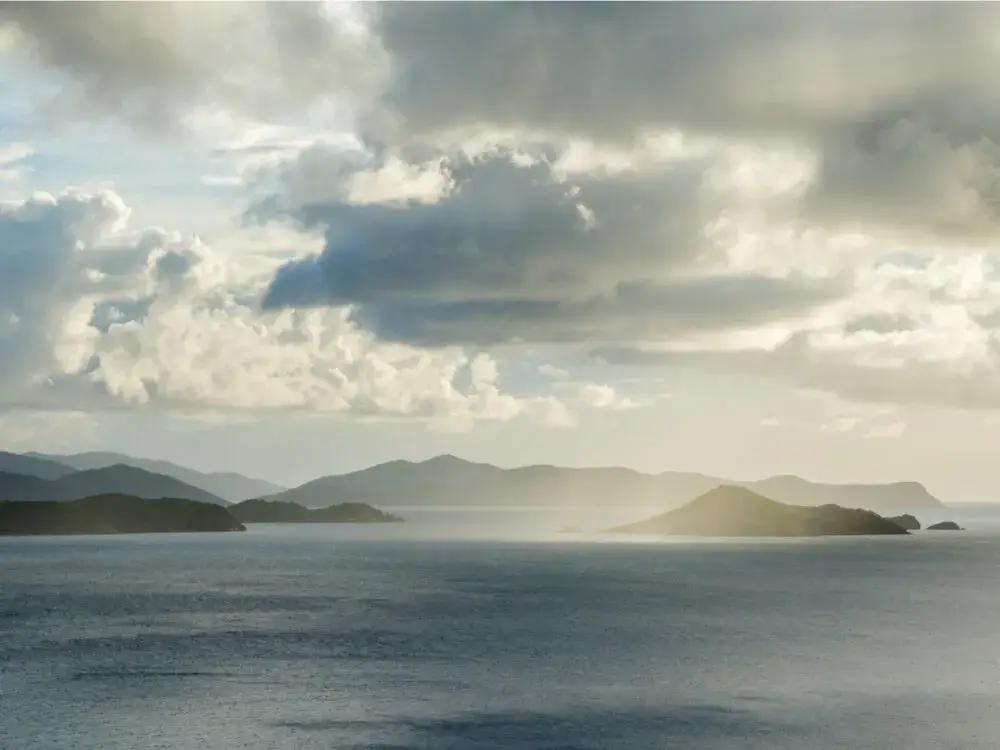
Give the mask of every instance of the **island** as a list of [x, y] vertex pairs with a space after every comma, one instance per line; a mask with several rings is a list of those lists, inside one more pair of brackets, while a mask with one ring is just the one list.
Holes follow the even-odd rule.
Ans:
[[368, 504], [352, 502], [336, 504], [325, 508], [313, 509], [291, 502], [250, 499], [227, 508], [236, 518], [245, 523], [343, 523], [347, 524], [372, 523], [395, 523], [404, 521], [401, 517], [383, 511]]
[[943, 521], [926, 527], [928, 531], [958, 531], [965, 530], [953, 521]]
[[20, 501], [0, 502], [0, 534], [15, 535], [96, 534], [246, 531], [245, 526], [223, 507], [212, 503], [176, 498], [149, 499], [117, 494], [102, 494], [71, 501]]
[[849, 535], [904, 535], [910, 533], [897, 524], [869, 510], [849, 509], [830, 504], [817, 507], [783, 504], [742, 487], [721, 486], [698, 497], [682, 507], [640, 522], [612, 529], [613, 533], [727, 537], [787, 537]]
[[918, 519], [914, 516], [910, 514], [903, 514], [901, 515], [889, 517], [888, 519], [905, 529], [909, 531], [914, 531], [919, 530], [922, 528]]

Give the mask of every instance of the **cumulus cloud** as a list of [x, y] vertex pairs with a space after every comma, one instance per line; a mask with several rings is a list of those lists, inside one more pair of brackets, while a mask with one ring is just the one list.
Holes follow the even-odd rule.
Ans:
[[414, 417], [436, 420], [510, 419], [522, 416], [546, 421], [559, 418], [566, 406], [549, 396], [516, 396], [502, 391], [497, 363], [484, 353], [471, 356], [456, 347], [425, 350], [382, 342], [350, 321], [346, 308], [262, 313], [259, 304], [275, 262], [256, 258], [264, 273], [253, 273], [254, 262], [163, 230], [127, 233], [128, 209], [116, 193], [109, 192], [41, 195], [0, 210], [0, 407], [56, 409], [148, 407], [195, 411], [304, 410], [372, 417]]
[[[673, 164], [606, 177], [559, 181], [548, 162], [519, 163], [506, 154], [469, 159], [460, 156], [434, 163], [447, 170], [438, 199], [360, 203], [349, 198], [346, 187], [357, 180], [358, 163], [310, 149], [288, 168], [286, 182], [294, 186], [263, 207], [294, 215], [305, 227], [324, 229], [327, 245], [320, 255], [291, 262], [277, 272], [264, 303], [271, 308], [354, 304], [358, 321], [384, 338], [424, 345], [463, 343], [493, 345], [520, 342], [569, 343], [633, 339], [752, 324], [802, 314], [839, 296], [841, 280], [791, 274], [781, 277], [750, 273], [698, 273], [698, 263], [714, 249], [703, 231], [709, 206], [702, 199], [703, 166], [697, 163]], [[300, 187], [305, 180], [324, 187], [315, 199]]]
[[364, 170], [381, 170], [380, 160], [310, 149], [285, 166], [288, 188], [262, 208], [326, 233], [323, 252], [283, 265], [269, 286], [264, 306], [279, 309], [351, 305], [355, 322], [384, 339], [418, 346], [544, 344], [589, 348], [611, 363], [683, 364], [752, 374], [825, 389], [864, 401], [922, 403], [967, 407], [1000, 405], [991, 374], [997, 365], [998, 281], [988, 254], [971, 252], [972, 245], [943, 256], [940, 245], [891, 242], [833, 228], [803, 228], [786, 211], [810, 197], [793, 175], [810, 173], [793, 155], [767, 160], [768, 151], [723, 148], [661, 163], [621, 166], [613, 172], [559, 175], [546, 155], [524, 162], [503, 151], [472, 158], [461, 156], [433, 160], [439, 188], [431, 198], [363, 202], [351, 198], [349, 187]]

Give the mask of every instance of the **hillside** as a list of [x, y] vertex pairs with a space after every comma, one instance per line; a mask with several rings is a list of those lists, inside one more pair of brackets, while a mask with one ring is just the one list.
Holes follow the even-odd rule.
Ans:
[[76, 471], [74, 467], [43, 457], [27, 454], [20, 454], [0, 451], [0, 473], [27, 475], [51, 480], [60, 478]]
[[348, 474], [324, 477], [265, 499], [294, 502], [309, 507], [324, 507], [333, 503], [354, 502], [385, 506], [453, 506], [526, 505], [560, 506], [601, 505], [621, 501], [639, 505], [683, 501], [718, 484], [719, 480], [696, 474], [674, 474], [665, 478], [648, 475], [626, 468], [591, 468], [569, 469], [544, 465], [505, 469], [488, 464], [468, 462], [453, 456], [440, 456], [423, 462], [393, 461]]
[[908, 533], [905, 529], [871, 511], [845, 508], [835, 505], [826, 505], [815, 507], [781, 503], [744, 488], [729, 485], [716, 488], [681, 507], [643, 521], [614, 529], [615, 533], [658, 535], [727, 536], [772, 536], [897, 535]]
[[43, 501], [37, 502], [0, 502], [0, 535], [149, 533], [221, 531], [244, 531], [245, 527], [220, 505], [175, 498], [147, 499], [115, 494], [88, 497], [70, 502]]
[[0, 474], [0, 500], [15, 501], [70, 501], [102, 494], [118, 494], [150, 499], [169, 497], [222, 505], [227, 503], [219, 497], [170, 477], [129, 466], [119, 465], [105, 468], [76, 472], [55, 480], [49, 480], [18, 474]]
[[[237, 502], [250, 498], [280, 492], [287, 489], [277, 484], [231, 472], [218, 472], [204, 473], [167, 461], [134, 457], [124, 454], [112, 452], [95, 451], [68, 455], [54, 455], [35, 453], [25, 454], [24, 457], [53, 463], [78, 471], [106, 468], [116, 465], [126, 465], [174, 478], [188, 485], [199, 488], [230, 502]], [[16, 473], [28, 473], [43, 476], [33, 471], [20, 471]], [[0, 470], [4, 470], [1, 463]]]
[[399, 522], [404, 520], [398, 516], [384, 512], [367, 504], [355, 503], [344, 503], [320, 509], [311, 509], [289, 502], [254, 500], [248, 500], [227, 508], [233, 515], [244, 523], [376, 523]]
[[[348, 474], [323, 477], [287, 491], [265, 497], [308, 507], [323, 507], [336, 503], [352, 502], [391, 507], [422, 506], [484, 506], [515, 505], [554, 507], [619, 505], [675, 507], [720, 485], [739, 484], [727, 479], [693, 473], [673, 472], [651, 475], [624, 468], [564, 468], [552, 466], [532, 466], [510, 469], [470, 462], [451, 456], [440, 456], [423, 462], [393, 461]], [[880, 510], [943, 507], [920, 483], [911, 482], [881, 485], [836, 485], [815, 483], [796, 477], [777, 477], [744, 485], [759, 492], [772, 492], [776, 499], [807, 505], [844, 504]]]

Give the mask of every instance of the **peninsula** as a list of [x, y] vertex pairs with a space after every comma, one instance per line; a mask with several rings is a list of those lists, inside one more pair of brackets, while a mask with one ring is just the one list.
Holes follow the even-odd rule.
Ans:
[[815, 507], [784, 504], [755, 493], [745, 488], [732, 486], [719, 486], [679, 508], [640, 522], [612, 529], [616, 533], [731, 537], [782, 537], [846, 535], [894, 535], [909, 534], [901, 526], [869, 510], [849, 509], [834, 505], [826, 505]]
[[51, 501], [24, 501], [0, 502], [0, 535], [94, 534], [245, 531], [245, 527], [223, 507], [212, 503], [173, 498], [150, 499], [116, 494], [103, 494], [67, 502]]

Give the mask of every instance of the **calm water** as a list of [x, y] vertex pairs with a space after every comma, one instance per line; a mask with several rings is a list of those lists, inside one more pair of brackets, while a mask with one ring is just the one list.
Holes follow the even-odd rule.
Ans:
[[[885, 748], [996, 748], [1000, 730], [1000, 517], [966, 510], [971, 532], [892, 538], [794, 541], [628, 543], [600, 536], [558, 537], [561, 520], [540, 515], [409, 511], [413, 523], [392, 527], [254, 527], [247, 534], [64, 538], [0, 539], [0, 749], [108, 748], [543, 749]], [[602, 527], [608, 518], [587, 518], [586, 531]], [[441, 539], [462, 530], [465, 540]]]

